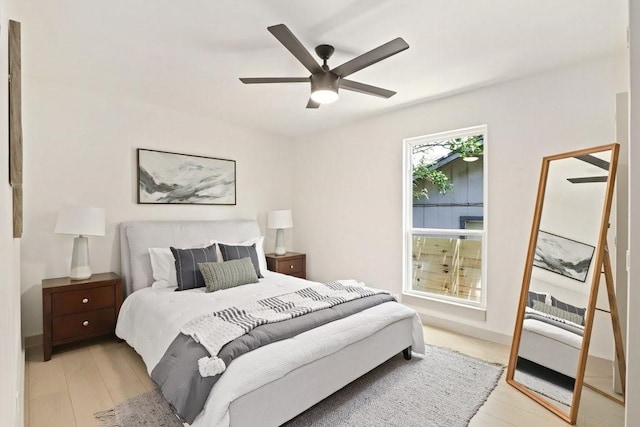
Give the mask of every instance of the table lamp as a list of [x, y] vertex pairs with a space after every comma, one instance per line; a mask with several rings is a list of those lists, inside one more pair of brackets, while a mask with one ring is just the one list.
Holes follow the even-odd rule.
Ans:
[[284, 255], [286, 252], [284, 241], [284, 228], [293, 228], [292, 215], [291, 210], [273, 210], [268, 212], [267, 219], [267, 228], [272, 229], [277, 229], [276, 234], [275, 255]]
[[70, 276], [71, 280], [82, 280], [90, 278], [92, 274], [90, 266], [90, 262], [87, 236], [105, 236], [105, 212], [103, 208], [86, 206], [65, 206], [59, 212], [54, 232], [58, 234], [69, 234], [78, 235], [74, 239]]

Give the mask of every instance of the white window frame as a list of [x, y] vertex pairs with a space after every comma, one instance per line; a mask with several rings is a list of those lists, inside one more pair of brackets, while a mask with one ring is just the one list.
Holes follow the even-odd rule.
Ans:
[[[487, 239], [489, 226], [488, 207], [488, 134], [487, 124], [466, 128], [415, 137], [404, 139], [403, 144], [403, 262], [403, 295], [482, 309], [486, 309], [487, 294], [488, 290], [487, 281]], [[481, 158], [483, 165], [483, 230], [440, 229], [426, 228], [413, 228], [413, 195], [412, 152], [414, 146], [479, 134], [483, 134], [483, 154]], [[415, 233], [432, 235], [475, 236], [481, 236], [482, 240], [481, 251], [482, 255], [481, 290], [481, 300], [477, 302], [443, 295], [439, 295], [412, 289], [413, 264], [412, 260], [413, 242], [413, 237]]]

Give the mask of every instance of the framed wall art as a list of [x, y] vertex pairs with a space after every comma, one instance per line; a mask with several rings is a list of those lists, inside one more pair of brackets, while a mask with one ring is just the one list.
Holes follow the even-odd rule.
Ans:
[[539, 230], [534, 256], [533, 265], [582, 282], [586, 280], [593, 256], [595, 250], [594, 246], [589, 245], [560, 236]]
[[236, 164], [234, 160], [223, 159], [144, 149], [137, 149], [137, 177], [138, 181], [137, 202], [141, 204], [193, 204], [216, 205], [236, 205]]
[[22, 111], [21, 106], [21, 27], [19, 22], [10, 20], [9, 25], [8, 39], [9, 85], [8, 89], [9, 101], [9, 120], [8, 124], [9, 142], [9, 182], [12, 188], [13, 218], [13, 238], [21, 238], [23, 231], [23, 138], [21, 115]]

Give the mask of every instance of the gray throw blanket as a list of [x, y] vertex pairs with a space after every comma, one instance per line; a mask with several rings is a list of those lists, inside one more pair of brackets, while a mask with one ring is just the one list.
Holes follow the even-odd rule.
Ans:
[[[153, 369], [151, 377], [159, 386], [164, 396], [181, 418], [190, 424], [202, 410], [212, 388], [222, 374], [205, 377], [201, 376], [198, 367], [198, 360], [210, 356], [209, 352], [192, 338], [184, 334], [179, 334], [169, 347], [160, 361]], [[255, 327], [245, 334], [228, 343], [217, 354], [227, 367], [231, 361], [243, 354], [267, 344], [290, 338], [309, 330], [389, 301], [395, 301], [393, 297], [387, 294], [377, 294], [346, 302], [277, 323], [270, 323]]]
[[204, 377], [218, 375], [226, 370], [226, 364], [217, 355], [223, 346], [259, 326], [291, 319], [312, 312], [332, 307], [339, 304], [364, 297], [389, 292], [367, 287], [363, 284], [351, 279], [323, 284], [319, 284], [292, 292], [255, 301], [251, 301], [221, 310], [201, 315], [186, 323], [181, 329], [181, 333], [188, 335], [206, 348], [211, 356], [198, 359], [199, 372]]

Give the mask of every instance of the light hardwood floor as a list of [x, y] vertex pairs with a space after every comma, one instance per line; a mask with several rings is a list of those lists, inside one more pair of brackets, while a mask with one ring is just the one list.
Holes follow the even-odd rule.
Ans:
[[[100, 410], [107, 409], [128, 398], [152, 389], [154, 385], [147, 373], [141, 358], [125, 343], [119, 343], [112, 337], [76, 345], [55, 353], [49, 362], [43, 362], [42, 346], [27, 349], [25, 404], [25, 422], [28, 427], [83, 427], [98, 426], [92, 414]], [[470, 427], [499, 427], [503, 426], [534, 427], [568, 426], [563, 421], [507, 384], [503, 376], [497, 387], [470, 423]], [[435, 328], [425, 326], [424, 331], [426, 343], [451, 348], [479, 359], [508, 364], [509, 347]], [[577, 426], [619, 427], [624, 425], [624, 407], [585, 388], [583, 392]]]

